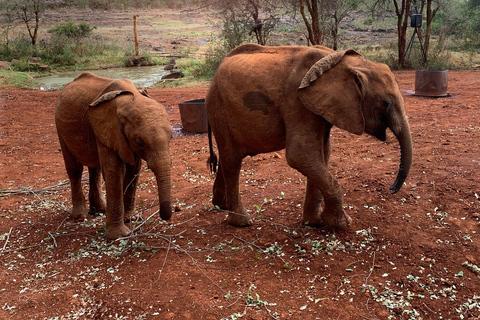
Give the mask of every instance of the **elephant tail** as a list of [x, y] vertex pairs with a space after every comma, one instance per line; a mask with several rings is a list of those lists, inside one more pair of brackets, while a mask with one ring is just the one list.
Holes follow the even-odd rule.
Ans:
[[207, 165], [209, 168], [211, 173], [215, 174], [217, 172], [217, 168], [218, 160], [216, 155], [213, 149], [212, 133], [210, 124], [208, 122], [208, 138], [209, 144], [210, 156], [208, 160], [207, 161]]

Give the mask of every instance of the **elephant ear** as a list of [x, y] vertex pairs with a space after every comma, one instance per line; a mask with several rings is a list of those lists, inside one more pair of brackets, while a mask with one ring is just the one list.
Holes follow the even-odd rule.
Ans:
[[118, 113], [118, 109], [123, 107], [121, 105], [126, 103], [126, 99], [121, 99], [120, 96], [127, 95], [133, 95], [132, 91], [122, 90], [111, 90], [112, 84], [109, 84], [102, 92], [90, 105], [89, 110], [89, 120], [92, 128], [98, 141], [117, 152], [121, 159], [125, 162], [131, 165], [135, 165], [135, 157], [127, 139], [123, 133], [122, 126]]
[[362, 73], [356, 72], [352, 69], [335, 67], [346, 55], [361, 55], [353, 50], [347, 50], [333, 53], [317, 61], [308, 71], [302, 80], [298, 89], [298, 94], [301, 101], [307, 109], [321, 116], [334, 125], [342, 129], [358, 135], [363, 134], [365, 123], [361, 108], [361, 105], [366, 78]]

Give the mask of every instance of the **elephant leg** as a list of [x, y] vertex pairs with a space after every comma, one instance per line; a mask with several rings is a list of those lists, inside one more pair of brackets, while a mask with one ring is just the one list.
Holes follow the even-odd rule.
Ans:
[[[326, 205], [321, 215], [322, 220], [325, 225], [340, 227], [344, 227], [350, 224], [352, 220], [348, 214], [344, 212], [343, 207], [343, 194], [341, 190], [340, 191], [340, 197], [331, 201], [335, 204], [331, 206]], [[330, 140], [330, 127], [327, 127], [323, 142], [324, 160], [325, 165], [327, 166], [330, 158], [331, 147]], [[340, 188], [336, 179], [332, 178], [334, 182], [335, 188], [340, 189]], [[339, 201], [338, 205], [336, 203]], [[335, 210], [335, 205], [336, 204], [336, 209]], [[338, 209], [339, 206], [341, 210]]]
[[89, 201], [90, 205], [88, 215], [95, 215], [98, 213], [105, 213], [106, 209], [106, 205], [101, 186], [102, 179], [101, 174], [101, 170], [98, 168], [90, 167], [88, 168], [89, 172]]
[[126, 173], [123, 181], [124, 191], [124, 218], [125, 222], [129, 222], [135, 215], [135, 201], [136, 189], [138, 182], [139, 173], [141, 169], [142, 163], [140, 158], [138, 158], [134, 167], [126, 164]]
[[302, 222], [307, 225], [313, 226], [317, 226], [322, 224], [322, 220], [320, 214], [321, 206], [322, 200], [323, 202], [323, 197], [320, 190], [316, 187], [315, 183], [313, 183], [312, 179], [307, 178], [307, 184], [305, 197], [303, 205], [303, 217]]
[[98, 148], [102, 171], [105, 181], [106, 196], [107, 200], [106, 221], [106, 239], [116, 239], [120, 237], [127, 236], [130, 232], [129, 228], [125, 225], [124, 220], [123, 180], [125, 176], [125, 165], [116, 152], [98, 142]]
[[216, 177], [214, 183], [213, 190], [212, 205], [217, 206], [222, 209], [227, 209], [227, 204], [225, 190], [225, 183], [222, 170], [222, 166], [219, 162]]
[[241, 201], [239, 193], [239, 176], [243, 157], [231, 152], [222, 152], [219, 147], [219, 161], [221, 165], [222, 175], [225, 186], [225, 191], [226, 207], [229, 212], [226, 220], [231, 225], [239, 227], [248, 226], [252, 224], [253, 222], [250, 216], [246, 211]]
[[[322, 219], [320, 215], [321, 209], [321, 205], [323, 201], [323, 196], [320, 190], [315, 185], [312, 180], [307, 178], [307, 184], [305, 197], [304, 201], [303, 220], [303, 224], [322, 225]], [[323, 160], [326, 166], [328, 166], [330, 155], [330, 149], [331, 151], [329, 135], [330, 131], [326, 128], [327, 130], [324, 137], [323, 142]]]
[[[343, 211], [343, 193], [337, 181], [331, 174], [328, 169], [328, 162], [330, 154], [330, 146], [329, 137], [330, 127], [328, 124], [322, 125], [314, 122], [312, 126], [308, 126], [308, 118], [302, 127], [295, 130], [287, 131], [286, 155], [289, 165], [296, 169], [307, 177], [307, 188], [304, 202], [303, 215], [303, 221], [308, 223], [311, 226], [323, 226], [344, 227], [351, 223], [351, 218]], [[324, 209], [319, 217], [319, 213], [323, 195]], [[324, 139], [317, 139], [320, 135]]]
[[71, 187], [72, 209], [71, 216], [76, 219], [83, 221], [87, 217], [86, 202], [84, 194], [82, 188], [82, 181], [83, 165], [77, 161], [77, 160], [67, 147], [63, 141], [63, 140], [59, 135], [59, 138], [66, 168], [67, 174], [69, 178]]

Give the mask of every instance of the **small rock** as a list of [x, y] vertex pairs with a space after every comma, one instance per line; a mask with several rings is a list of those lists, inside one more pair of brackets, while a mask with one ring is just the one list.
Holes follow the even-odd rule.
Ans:
[[67, 299], [71, 299], [75, 293], [75, 291], [73, 290], [66, 290], [65, 293]]
[[0, 62], [0, 69], [7, 69], [10, 65], [10, 63], [9, 62], [1, 61]]
[[162, 81], [164, 79], [178, 79], [184, 77], [184, 74], [182, 72], [178, 71], [175, 71], [162, 77]]
[[467, 255], [465, 256], [468, 261], [472, 263], [477, 263], [477, 259], [472, 255]]

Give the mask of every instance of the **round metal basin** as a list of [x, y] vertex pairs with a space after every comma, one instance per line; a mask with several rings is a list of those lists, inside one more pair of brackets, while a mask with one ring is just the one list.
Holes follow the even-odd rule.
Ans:
[[448, 96], [448, 70], [416, 70], [415, 75], [415, 95], [433, 97], [441, 97]]
[[206, 133], [208, 130], [208, 123], [206, 118], [205, 99], [197, 99], [183, 102], [179, 104], [179, 108], [183, 130], [187, 132], [194, 133]]

